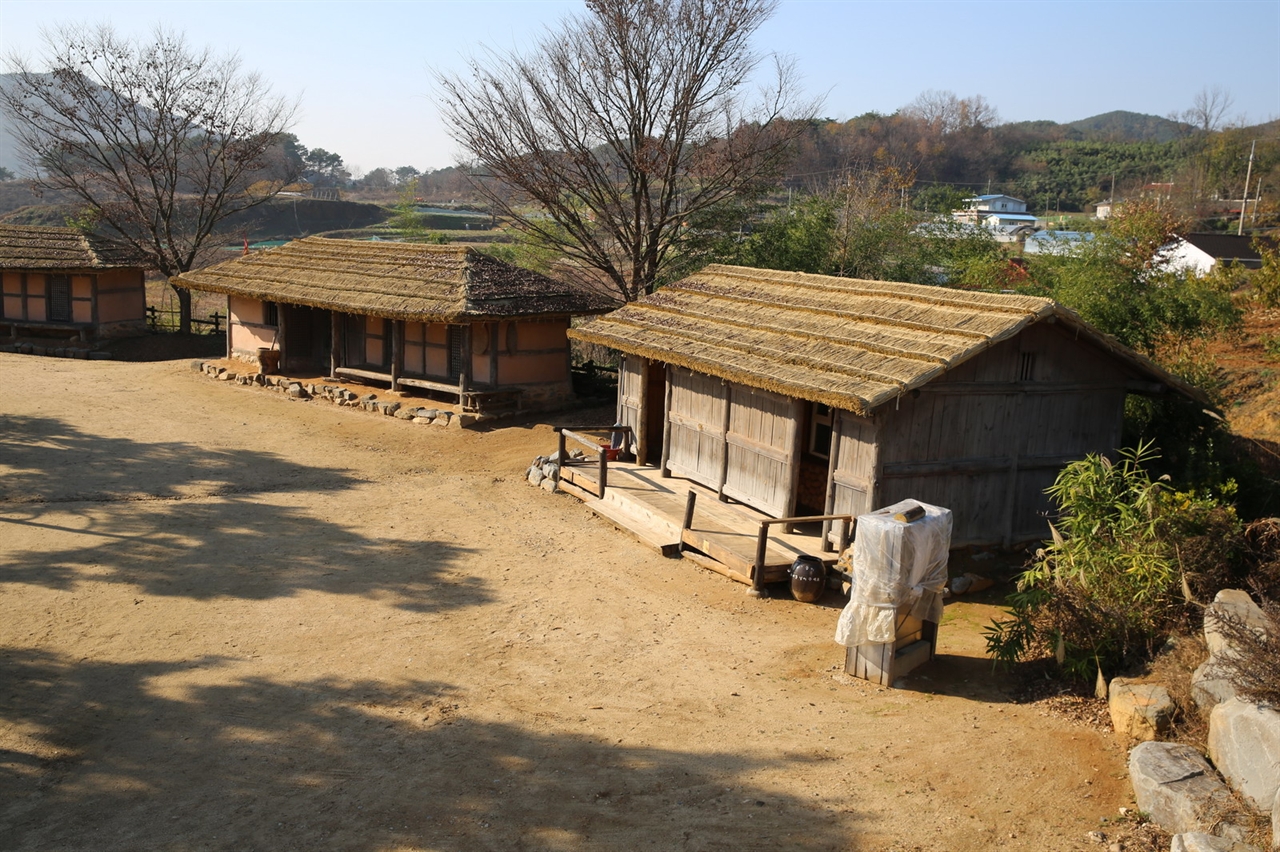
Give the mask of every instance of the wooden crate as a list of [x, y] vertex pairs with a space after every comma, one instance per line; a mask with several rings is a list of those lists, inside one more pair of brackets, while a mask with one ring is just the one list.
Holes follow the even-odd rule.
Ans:
[[937, 640], [937, 624], [905, 616], [899, 616], [894, 643], [872, 643], [849, 647], [846, 651], [845, 673], [891, 688], [895, 680], [935, 657]]

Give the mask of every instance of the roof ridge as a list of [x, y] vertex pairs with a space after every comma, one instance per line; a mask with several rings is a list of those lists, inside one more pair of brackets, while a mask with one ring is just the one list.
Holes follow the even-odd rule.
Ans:
[[[867, 352], [910, 360], [947, 365], [950, 360], [942, 356], [916, 352], [894, 350], [886, 346], [868, 343], [858, 340], [845, 339], [826, 334], [802, 333], [772, 324], [751, 323], [739, 320], [717, 317], [715, 322], [740, 328], [755, 329], [768, 329], [773, 332], [790, 337], [824, 341], [855, 349], [860, 349]], [[707, 319], [707, 315], [699, 311], [689, 310], [677, 310], [669, 306], [651, 302], [647, 307], [652, 310], [675, 316], [686, 316]], [[869, 325], [880, 325], [891, 328], [893, 324], [887, 323], [868, 322]], [[703, 294], [713, 298], [728, 298], [715, 294]]]
[[[948, 307], [972, 308], [979, 304], [991, 312], [1003, 314], [1026, 314], [1028, 306], [1003, 305], [989, 300], [1016, 299], [1052, 305], [1054, 300], [1045, 297], [948, 289], [940, 286], [907, 282], [882, 282], [873, 280], [778, 270], [757, 270], [752, 268], [722, 264], [711, 264], [684, 280], [691, 280], [710, 272], [744, 280], [796, 285], [810, 290], [835, 291], [850, 293], [865, 293]], [[969, 292], [968, 298], [947, 295]], [[850, 286], [842, 282], [857, 282], [858, 286]], [[907, 293], [898, 288], [913, 288]], [[746, 272], [767, 273], [751, 275]]]

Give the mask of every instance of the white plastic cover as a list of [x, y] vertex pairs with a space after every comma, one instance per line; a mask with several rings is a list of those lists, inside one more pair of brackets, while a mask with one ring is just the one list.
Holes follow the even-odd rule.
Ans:
[[[940, 622], [943, 610], [943, 591], [947, 578], [948, 554], [952, 528], [952, 511], [913, 500], [905, 500], [858, 517], [852, 557], [850, 600], [839, 617], [835, 638], [837, 643], [850, 647], [870, 643], [889, 643], [895, 640], [897, 617], [909, 615], [923, 621]], [[918, 506], [925, 510], [925, 516], [911, 523], [894, 520], [893, 515]]]

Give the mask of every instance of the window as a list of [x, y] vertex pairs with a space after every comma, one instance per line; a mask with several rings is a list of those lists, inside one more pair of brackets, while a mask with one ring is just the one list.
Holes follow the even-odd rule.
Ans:
[[53, 275], [48, 278], [48, 319], [52, 322], [70, 322], [72, 318], [71, 295], [71, 284], [69, 276], [61, 275]]
[[279, 317], [278, 304], [274, 302], [263, 302], [263, 324], [269, 326], [279, 326]]
[[833, 410], [828, 406], [821, 403], [813, 403], [811, 413], [811, 425], [809, 445], [810, 454], [824, 458], [829, 458], [830, 454], [833, 434]]
[[1023, 352], [1021, 358], [1019, 380], [1025, 382], [1034, 381], [1036, 353]]

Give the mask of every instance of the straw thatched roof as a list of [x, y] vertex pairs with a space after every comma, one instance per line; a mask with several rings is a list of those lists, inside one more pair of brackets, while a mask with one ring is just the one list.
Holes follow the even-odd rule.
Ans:
[[1199, 393], [1138, 354], [1084, 323], [1077, 315], [1049, 299], [716, 265], [569, 332], [571, 337], [741, 383], [863, 414], [924, 384], [1038, 321], [1057, 321], [1137, 368], [1139, 373], [1198, 398]]
[[563, 316], [604, 312], [615, 305], [608, 298], [581, 285], [569, 284], [511, 265], [468, 248], [410, 243], [345, 240], [309, 237], [174, 277], [171, 282], [187, 288], [352, 313], [412, 321], [445, 321], [532, 316]]
[[143, 268], [146, 264], [132, 255], [128, 250], [97, 236], [87, 235], [69, 228], [6, 225], [0, 224], [0, 269], [47, 270], [91, 270], [117, 268]]

